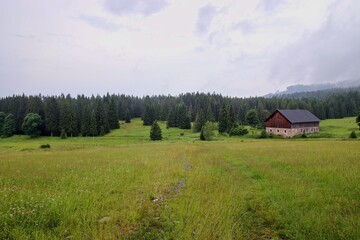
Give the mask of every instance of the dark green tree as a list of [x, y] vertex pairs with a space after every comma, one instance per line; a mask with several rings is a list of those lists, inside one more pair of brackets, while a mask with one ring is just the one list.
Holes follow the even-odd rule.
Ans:
[[112, 129], [119, 129], [120, 127], [119, 122], [119, 118], [117, 110], [117, 108], [115, 100], [110, 100], [110, 101], [108, 109], [108, 116], [109, 128]]
[[177, 123], [176, 114], [175, 110], [172, 107], [169, 112], [167, 122], [167, 126], [168, 128], [173, 127], [177, 127]]
[[144, 126], [148, 126], [152, 125], [152, 123], [156, 120], [155, 111], [154, 107], [150, 104], [146, 104], [144, 110], [143, 120], [143, 124]]
[[35, 113], [28, 113], [25, 117], [22, 125], [22, 129], [26, 135], [28, 135], [31, 137], [36, 137], [40, 136], [41, 132], [42, 122], [41, 116], [39, 114]]
[[248, 111], [246, 115], [246, 120], [249, 125], [253, 127], [257, 126], [259, 122], [259, 120], [257, 112], [255, 109], [252, 109]]
[[228, 130], [228, 112], [225, 103], [222, 106], [219, 116], [219, 119], [218, 130], [220, 134], [226, 133]]
[[126, 109], [125, 116], [125, 123], [131, 123], [131, 115], [129, 109]]
[[77, 136], [79, 132], [77, 120], [78, 113], [77, 115], [77, 109], [73, 99], [72, 99], [70, 95], [67, 95], [66, 98], [62, 95], [62, 97], [60, 100], [60, 113], [59, 126], [61, 130], [65, 131], [66, 135], [69, 136]]
[[360, 130], [360, 110], [359, 108], [358, 113], [356, 118], [356, 122], [358, 125]]
[[199, 110], [199, 112], [197, 112], [193, 128], [193, 132], [200, 132], [206, 121], [204, 114], [202, 110]]
[[97, 136], [98, 134], [96, 122], [95, 112], [90, 107], [86, 107], [84, 113], [81, 126], [81, 130], [82, 136]]
[[59, 134], [60, 133], [59, 126], [59, 109], [58, 104], [55, 98], [56, 97], [50, 97], [45, 100], [45, 105], [44, 109], [45, 115], [45, 127], [46, 131], [50, 133], [51, 136]]
[[106, 133], [102, 135], [105, 135], [107, 132], [108, 134], [110, 130], [107, 112], [105, 105], [100, 97], [98, 96], [95, 101], [95, 115], [97, 128], [97, 132], [98, 132], [100, 136], [101, 131], [102, 132]]
[[160, 127], [156, 121], [154, 121], [151, 127], [150, 134], [150, 139], [154, 141], [157, 140], [162, 140], [162, 132]]
[[7, 115], [3, 112], [0, 112], [0, 138], [3, 134], [3, 128], [6, 116]]
[[176, 109], [176, 126], [181, 129], [191, 129], [191, 121], [187, 114], [187, 111], [185, 105], [182, 103], [178, 105]]
[[7, 115], [4, 121], [3, 130], [3, 137], [10, 137], [15, 133], [16, 129], [16, 123], [15, 118], [13, 114], [8, 114], [10, 115]]
[[215, 122], [215, 120], [213, 112], [211, 105], [212, 104], [208, 104], [208, 106], [206, 114], [206, 121], [213, 122]]
[[227, 130], [225, 130], [229, 133], [232, 128], [236, 127], [236, 121], [233, 108], [232, 105], [233, 104], [230, 104], [227, 110]]

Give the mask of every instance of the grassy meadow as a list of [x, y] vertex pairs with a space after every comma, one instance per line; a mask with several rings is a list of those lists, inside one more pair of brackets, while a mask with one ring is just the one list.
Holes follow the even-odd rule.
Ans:
[[[248, 136], [231, 138], [218, 135], [213, 142], [201, 142], [191, 130], [165, 129], [165, 123], [160, 123], [163, 133], [164, 140], [160, 142], [149, 142], [150, 127], [144, 127], [138, 119], [129, 124], [122, 123], [120, 128], [103, 137], [75, 138], [64, 139], [45, 137], [33, 139], [26, 136], [16, 136], [6, 139], [0, 139], [0, 239], [360, 239], [360, 141], [347, 138], [354, 129], [360, 138], [354, 118], [321, 121], [321, 132], [304, 138], [286, 139], [255, 139], [260, 130], [251, 129]], [[51, 149], [39, 149], [40, 144], [51, 144]]]

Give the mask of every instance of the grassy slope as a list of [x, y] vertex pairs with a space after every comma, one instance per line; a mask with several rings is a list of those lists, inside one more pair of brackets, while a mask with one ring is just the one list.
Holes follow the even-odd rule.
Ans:
[[[107, 239], [111, 238], [148, 239], [205, 239], [266, 239], [270, 238], [291, 239], [360, 239], [360, 163], [358, 155], [360, 141], [348, 141], [320, 139], [316, 141], [282, 140], [259, 140], [245, 139], [244, 143], [235, 138], [212, 142], [193, 141], [199, 137], [188, 130], [168, 129], [161, 123], [165, 141], [153, 143], [148, 141], [149, 127], [142, 127], [140, 121], [135, 121], [101, 138], [77, 138], [62, 140], [55, 138], [29, 139], [23, 136], [0, 140], [0, 238], [31, 239], [65, 238], [70, 236], [74, 239]], [[347, 137], [352, 127], [350, 119], [324, 121], [321, 125], [322, 134], [331, 134], [335, 137]], [[52, 147], [49, 151], [37, 148], [43, 143], [49, 143]], [[98, 222], [105, 217], [105, 222]]]

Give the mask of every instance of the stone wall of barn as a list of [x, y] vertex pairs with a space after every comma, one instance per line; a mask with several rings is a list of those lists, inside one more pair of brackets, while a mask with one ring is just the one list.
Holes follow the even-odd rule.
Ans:
[[290, 138], [296, 135], [304, 134], [313, 133], [319, 132], [319, 127], [317, 126], [302, 126], [298, 128], [282, 128], [270, 127], [266, 127], [266, 133], [269, 134], [277, 135], [285, 137]]

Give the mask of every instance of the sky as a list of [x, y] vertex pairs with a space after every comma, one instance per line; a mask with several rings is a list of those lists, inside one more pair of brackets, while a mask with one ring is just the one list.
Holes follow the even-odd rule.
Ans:
[[237, 97], [259, 96], [297, 84], [317, 84], [360, 79], [360, 0], [173, 0], [1, 0], [0, 5], [0, 97], [23, 93], [49, 95], [69, 94], [101, 95], [107, 92], [141, 96], [163, 94], [177, 95], [188, 92], [214, 92]]

